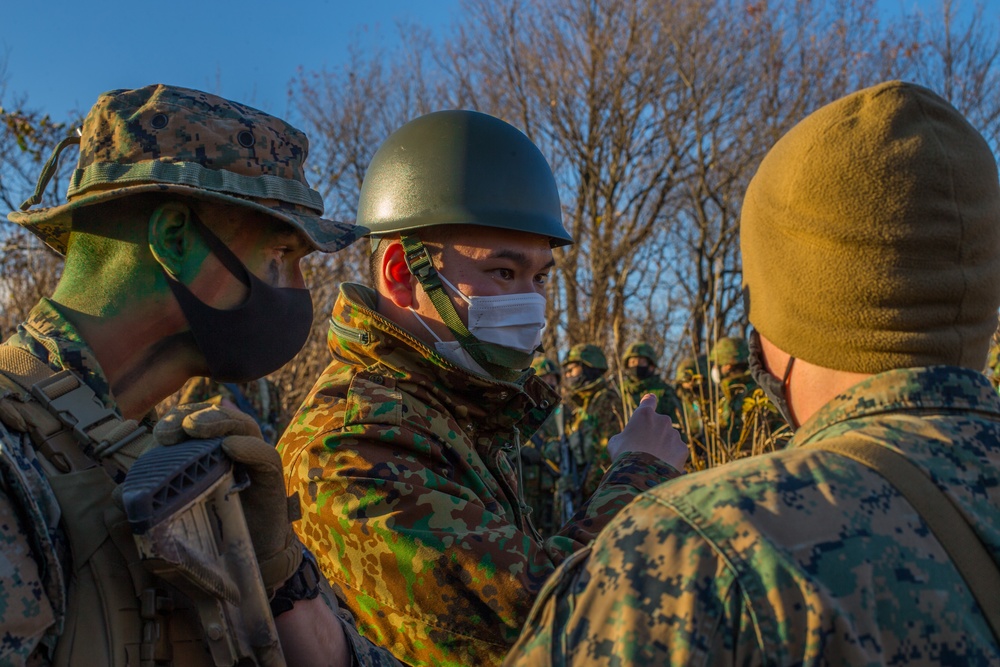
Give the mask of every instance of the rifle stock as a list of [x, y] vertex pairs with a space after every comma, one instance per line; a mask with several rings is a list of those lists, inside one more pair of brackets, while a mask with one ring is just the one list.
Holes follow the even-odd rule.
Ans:
[[285, 663], [238, 494], [249, 482], [224, 454], [218, 439], [192, 440], [177, 445], [150, 450], [135, 462], [122, 484], [122, 497], [144, 567], [179, 589], [193, 601], [198, 612], [215, 665], [222, 667], [237, 665], [258, 665], [262, 667], [284, 667]]

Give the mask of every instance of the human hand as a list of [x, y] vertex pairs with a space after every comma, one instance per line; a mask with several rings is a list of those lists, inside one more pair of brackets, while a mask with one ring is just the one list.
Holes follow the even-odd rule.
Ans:
[[275, 620], [286, 663], [300, 667], [349, 667], [352, 663], [352, 650], [336, 612], [336, 599], [325, 599], [321, 596], [316, 598], [296, 601], [291, 610], [281, 614]]
[[163, 417], [154, 428], [154, 436], [161, 445], [168, 446], [192, 439], [222, 438], [222, 449], [233, 462], [243, 466], [250, 480], [250, 486], [240, 493], [241, 502], [265, 587], [271, 589], [278, 587], [295, 572], [302, 558], [302, 548], [292, 530], [291, 522], [298, 519], [297, 496], [290, 500], [286, 494], [280, 456], [274, 448], [262, 439], [260, 430], [253, 418], [238, 410], [208, 403], [195, 403], [178, 407]]
[[608, 451], [613, 460], [628, 452], [646, 452], [667, 463], [679, 471], [683, 471], [688, 455], [688, 449], [682, 440], [678, 431], [674, 428], [669, 417], [656, 413], [657, 399], [654, 394], [645, 394], [622, 432], [612, 437], [608, 443]]

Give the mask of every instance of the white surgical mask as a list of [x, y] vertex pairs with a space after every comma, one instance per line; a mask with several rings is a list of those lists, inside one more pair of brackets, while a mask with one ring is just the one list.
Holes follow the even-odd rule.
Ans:
[[[478, 340], [514, 349], [526, 354], [532, 354], [541, 343], [542, 333], [546, 325], [545, 312], [546, 298], [538, 293], [525, 293], [495, 296], [467, 296], [438, 272], [441, 281], [469, 305], [467, 330]], [[410, 311], [436, 340], [435, 347], [437, 352], [457, 365], [483, 375], [490, 375], [461, 345], [460, 341], [444, 341], [435, 333], [418, 313], [410, 307]]]
[[710, 372], [710, 378], [714, 384], [720, 384], [722, 380], [720, 370], [718, 366], [712, 366]]
[[445, 276], [438, 272], [441, 281], [469, 305], [467, 327], [470, 333], [479, 340], [510, 348], [529, 355], [539, 347], [546, 324], [546, 298], [535, 292], [493, 296], [467, 296], [451, 283]]

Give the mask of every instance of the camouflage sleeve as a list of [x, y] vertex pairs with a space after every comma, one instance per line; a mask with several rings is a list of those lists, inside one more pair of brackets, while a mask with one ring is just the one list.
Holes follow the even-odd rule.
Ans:
[[583, 493], [585, 497], [595, 493], [601, 478], [611, 466], [611, 460], [607, 450], [607, 444], [611, 437], [621, 432], [626, 422], [622, 415], [623, 407], [620, 396], [615, 391], [605, 390], [595, 396], [586, 413], [579, 428], [581, 434], [586, 444], [587, 471], [583, 484]]
[[38, 655], [31, 656], [46, 632], [55, 622], [53, 609], [44, 591], [37, 564], [31, 553], [30, 539], [24, 529], [21, 518], [4, 490], [4, 486], [0, 483], [0, 667], [25, 665], [30, 655], [33, 665], [49, 664], [41, 661]]
[[[480, 474], [464, 457], [425, 434], [397, 427], [370, 424], [351, 426], [332, 433], [316, 433], [305, 439], [285, 437], [283, 454], [289, 489], [301, 493], [304, 514], [296, 530], [355, 615], [362, 634], [399, 656], [412, 655], [418, 645], [421, 657], [446, 663], [458, 651], [470, 649], [477, 656], [501, 656], [516, 638], [536, 595], [559, 562], [593, 538], [617, 510], [640, 491], [662, 480], [663, 469], [640, 454], [624, 457], [580, 517], [557, 536], [543, 543], [518, 528], [497, 499], [496, 479]], [[413, 642], [412, 646], [394, 645], [392, 640], [402, 636]]]
[[646, 453], [629, 452], [620, 456], [603, 476], [597, 489], [552, 541], [557, 541], [559, 537], [569, 537], [572, 541], [569, 553], [573, 553], [582, 545], [587, 544], [597, 537], [600, 530], [611, 521], [613, 517], [641, 493], [682, 474], [666, 463]]
[[341, 608], [337, 614], [337, 618], [340, 623], [345, 636], [350, 646], [352, 657], [352, 667], [404, 667], [389, 651], [374, 644], [366, 638], [361, 636], [349, 611]]
[[730, 564], [715, 551], [696, 530], [651, 496], [643, 496], [617, 517], [591, 546], [566, 560], [540, 594], [516, 645], [508, 655], [504, 665], [650, 665], [762, 665], [764, 661], [754, 620]]

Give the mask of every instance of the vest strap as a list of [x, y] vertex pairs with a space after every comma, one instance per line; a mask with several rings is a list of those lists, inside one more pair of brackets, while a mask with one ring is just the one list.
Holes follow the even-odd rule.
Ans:
[[906, 457], [876, 442], [847, 434], [840, 440], [822, 441], [806, 446], [831, 452], [851, 459], [875, 471], [893, 486], [916, 510], [945, 550], [966, 583], [991, 629], [996, 641], [1000, 645], [1000, 570], [968, 521], [949, 496], [942, 491], [924, 471]]
[[[55, 371], [27, 351], [10, 345], [0, 345], [0, 372], [22, 388], [69, 431], [88, 457], [114, 465], [120, 471], [126, 471], [137, 458], [153, 444], [152, 434], [135, 420], [123, 420], [114, 411], [107, 408], [91, 388], [70, 370]], [[60, 468], [75, 457], [63, 447], [54, 448], [64, 438], [56, 438], [54, 433], [45, 440], [48, 450], [43, 446], [40, 451]]]

